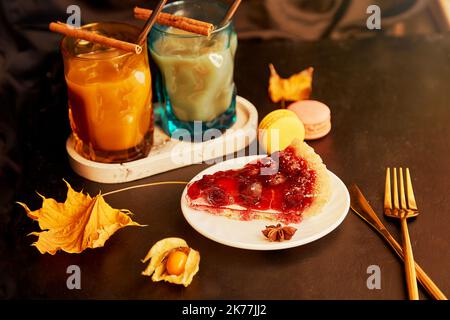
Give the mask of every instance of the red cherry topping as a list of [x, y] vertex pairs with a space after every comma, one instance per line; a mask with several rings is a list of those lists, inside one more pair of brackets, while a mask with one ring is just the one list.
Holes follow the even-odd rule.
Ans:
[[[317, 172], [308, 168], [307, 162], [302, 158], [296, 156], [295, 151], [291, 147], [273, 155], [248, 164], [241, 169], [235, 170], [219, 171], [211, 175], [206, 175], [201, 179], [188, 185], [188, 196], [193, 200], [203, 197], [211, 206], [222, 207], [232, 204], [236, 204], [248, 209], [267, 210], [271, 209], [279, 212], [280, 217], [287, 223], [300, 221], [300, 213], [312, 204]], [[267, 169], [274, 169], [272, 174], [263, 174], [262, 168], [267, 173]], [[242, 219], [248, 219], [248, 212], [242, 215]]]

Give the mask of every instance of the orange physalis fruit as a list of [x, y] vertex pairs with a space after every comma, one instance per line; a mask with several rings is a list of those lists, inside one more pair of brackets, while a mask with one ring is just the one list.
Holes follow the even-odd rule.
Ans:
[[269, 65], [271, 76], [270, 74], [269, 87], [269, 93], [270, 97], [273, 102], [277, 103], [281, 101], [292, 101], [305, 100], [309, 99], [312, 89], [312, 81], [314, 68], [310, 67], [298, 73], [291, 76], [287, 79], [284, 79], [280, 77], [272, 64]]
[[115, 209], [108, 205], [100, 194], [92, 198], [89, 195], [74, 191], [69, 184], [65, 181], [68, 188], [67, 197], [65, 203], [60, 203], [53, 199], [43, 197], [42, 209], [31, 211], [26, 204], [19, 203], [26, 211], [28, 216], [34, 220], [37, 220], [42, 231], [30, 233], [39, 237], [33, 245], [42, 253], [55, 254], [59, 249], [69, 253], [80, 253], [87, 248], [96, 248], [104, 246], [105, 242], [118, 230], [126, 226], [141, 226], [130, 218], [131, 212], [128, 210], [123, 210]]
[[187, 258], [187, 254], [182, 251], [176, 250], [174, 250], [174, 251], [170, 253], [167, 259], [166, 266], [167, 273], [171, 275], [180, 275], [184, 270]]

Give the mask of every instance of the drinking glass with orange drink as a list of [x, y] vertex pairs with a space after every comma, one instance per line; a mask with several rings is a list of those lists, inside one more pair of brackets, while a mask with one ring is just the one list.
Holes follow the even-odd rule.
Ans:
[[[137, 54], [70, 37], [64, 37], [61, 46], [64, 62], [65, 77], [68, 90], [69, 117], [75, 143], [75, 150], [84, 157], [94, 161], [112, 163], [131, 161], [147, 156], [151, 148], [153, 140], [153, 120], [151, 78], [147, 51], [145, 44], [141, 53]], [[92, 23], [81, 28], [124, 41], [132, 42], [136, 40], [140, 30], [136, 27], [121, 23]]]

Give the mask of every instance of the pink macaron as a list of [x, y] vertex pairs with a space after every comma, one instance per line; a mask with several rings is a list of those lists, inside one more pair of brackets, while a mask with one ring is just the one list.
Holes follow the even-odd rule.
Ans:
[[331, 129], [331, 113], [329, 107], [323, 103], [318, 101], [312, 100], [303, 100], [295, 102], [288, 106], [287, 110], [288, 109], [296, 113], [299, 118], [303, 123], [305, 128], [305, 140], [311, 140], [318, 139], [323, 137], [329, 133]]

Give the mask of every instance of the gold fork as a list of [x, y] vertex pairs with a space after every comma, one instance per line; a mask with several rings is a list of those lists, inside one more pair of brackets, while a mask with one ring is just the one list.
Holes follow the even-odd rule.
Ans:
[[384, 212], [386, 216], [400, 219], [401, 223], [405, 267], [406, 279], [409, 297], [410, 300], [418, 300], [419, 298], [416, 276], [413, 253], [408, 230], [407, 221], [408, 218], [415, 217], [419, 214], [416, 203], [413, 191], [409, 169], [406, 167], [406, 195], [405, 191], [402, 168], [399, 168], [399, 187], [398, 189], [397, 176], [397, 168], [393, 168], [393, 189], [391, 193], [391, 189], [390, 168], [388, 167], [386, 171], [385, 196], [384, 201]]

